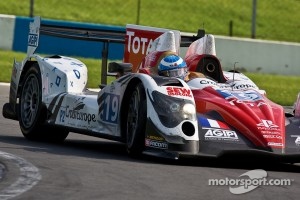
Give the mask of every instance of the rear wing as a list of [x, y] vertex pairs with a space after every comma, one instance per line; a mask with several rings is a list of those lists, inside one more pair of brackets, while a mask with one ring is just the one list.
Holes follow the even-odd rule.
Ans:
[[[61, 26], [51, 25], [44, 23], [39, 16], [34, 17], [34, 21], [30, 23], [29, 28], [28, 41], [27, 54], [27, 58], [33, 54], [34, 54], [39, 44], [40, 35], [46, 35], [56, 37], [72, 39], [77, 40], [82, 40], [98, 42], [104, 43], [103, 44], [101, 55], [102, 59], [101, 72], [101, 84], [107, 84], [107, 79], [108, 71], [107, 73], [109, 45], [111, 43], [119, 43], [124, 44], [124, 55], [123, 62], [135, 62], [126, 58], [126, 44], [128, 45], [129, 32], [127, 32], [127, 28], [123, 31], [109, 30], [101, 30], [94, 28], [82, 28]], [[187, 47], [194, 41], [204, 36], [205, 32], [203, 30], [199, 30], [197, 36], [187, 36], [181, 35], [178, 45], [181, 47]], [[159, 32], [153, 35], [149, 35], [149, 31], [144, 32], [142, 36], [144, 38], [148, 38], [148, 42], [146, 48], [148, 48], [151, 40], [153, 40], [153, 36], [157, 37], [165, 31], [168, 31], [168, 29], [163, 29], [151, 27], [147, 27], [146, 30], [153, 30]], [[127, 26], [136, 30], [140, 30], [145, 29], [145, 26], [133, 25], [127, 25]], [[136, 43], [133, 43], [129, 45], [136, 45]]]

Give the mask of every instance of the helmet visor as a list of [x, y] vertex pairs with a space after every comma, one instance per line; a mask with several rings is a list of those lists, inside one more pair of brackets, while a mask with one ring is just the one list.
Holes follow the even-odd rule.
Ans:
[[179, 77], [181, 78], [186, 76], [187, 72], [187, 68], [185, 67], [186, 68], [181, 68], [170, 70], [161, 71], [161, 73], [160, 71], [161, 75], [168, 77]]

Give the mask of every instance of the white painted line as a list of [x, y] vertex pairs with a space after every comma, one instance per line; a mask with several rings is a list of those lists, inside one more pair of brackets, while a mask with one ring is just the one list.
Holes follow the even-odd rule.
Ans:
[[89, 91], [98, 92], [102, 89], [98, 88], [100, 89], [97, 88], [88, 88]]
[[19, 167], [20, 173], [20, 175], [16, 182], [15, 182], [6, 188], [1, 191], [0, 192], [0, 199], [3, 200], [7, 200], [15, 197], [29, 190], [35, 185], [42, 179], [42, 177], [39, 172], [39, 169], [37, 168], [32, 164], [24, 159], [8, 153], [0, 151], [0, 157], [5, 159], [11, 162]]

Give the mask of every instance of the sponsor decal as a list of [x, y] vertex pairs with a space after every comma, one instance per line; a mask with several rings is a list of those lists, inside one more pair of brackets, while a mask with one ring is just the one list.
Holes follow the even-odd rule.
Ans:
[[274, 124], [273, 121], [269, 120], [261, 120], [261, 123], [258, 123], [257, 126], [258, 130], [265, 131], [270, 131], [275, 132], [272, 134], [280, 134], [280, 130], [278, 125]]
[[55, 72], [57, 68], [58, 67], [54, 67], [51, 71], [55, 73]]
[[251, 107], [256, 107], [267, 106], [267, 103], [263, 102], [264, 101], [254, 103], [242, 101], [237, 99], [233, 99], [229, 101], [228, 102], [228, 103], [234, 106], [234, 105], [238, 104], [242, 104], [242, 103], [247, 105]]
[[183, 96], [192, 97], [192, 93], [190, 89], [179, 87], [167, 87], [166, 89], [169, 96]]
[[259, 127], [274, 128], [278, 128], [278, 126], [274, 124], [273, 123], [271, 120], [262, 120], [262, 122], [256, 125]]
[[232, 141], [238, 141], [239, 139], [235, 131], [229, 130], [216, 129], [210, 128], [203, 128], [208, 130], [207, 131], [205, 134], [205, 140], [215, 140]]
[[300, 135], [291, 135], [291, 137], [295, 137], [296, 139], [295, 140], [295, 144], [298, 146], [300, 146]]
[[278, 139], [282, 139], [282, 136], [281, 135], [277, 135], [273, 134], [274, 135], [263, 135], [264, 138], [271, 139], [275, 139], [273, 138]]
[[275, 134], [280, 135], [281, 135], [281, 133], [277, 131], [271, 131], [265, 130], [261, 130], [261, 133], [264, 134], [269, 135], [267, 134], [272, 134], [277, 135]]
[[28, 37], [28, 46], [30, 46], [37, 47], [38, 45], [38, 34], [29, 34]]
[[164, 141], [164, 138], [160, 136], [155, 136], [151, 135], [146, 137], [148, 138], [148, 139], [160, 141]]
[[59, 76], [57, 76], [56, 79], [55, 83], [57, 86], [58, 88], [59, 86], [61, 81], [61, 77]]
[[[160, 46], [161, 41], [157, 40], [154, 45], [154, 40], [164, 33], [165, 32], [169, 30], [167, 29], [156, 28], [148, 27], [144, 27], [137, 25], [127, 25], [126, 28], [125, 42], [124, 55], [124, 62], [132, 63], [133, 67], [132, 71], [135, 72], [139, 67], [141, 62], [144, 63], [143, 60], [144, 56], [149, 54], [150, 50], [155, 46]], [[179, 44], [180, 32], [174, 30], [175, 38], [176, 48], [179, 48]]]
[[[234, 98], [233, 102], [242, 103], [246, 101], [254, 102], [256, 101], [263, 100], [262, 95], [257, 92], [253, 90], [243, 91], [238, 91], [226, 90], [222, 89], [224, 90], [216, 90], [218, 93], [226, 99], [229, 99]], [[233, 103], [230, 104], [234, 105]]]
[[69, 109], [69, 106], [67, 106], [65, 110], [60, 110], [60, 122], [65, 122], [65, 118], [78, 120], [80, 121], [84, 121], [88, 122], [89, 125], [91, 121], [92, 122], [96, 122], [96, 115], [94, 114], [87, 113], [79, 111], [82, 110], [84, 108], [85, 104], [83, 102], [79, 102], [73, 109]]
[[200, 121], [200, 124], [204, 127], [220, 128], [223, 129], [230, 129], [228, 125], [220, 121], [209, 119], [203, 117], [199, 117], [198, 121]]
[[140, 37], [135, 35], [135, 32], [131, 31], [127, 31], [126, 34], [126, 35], [128, 38], [127, 50], [130, 54], [131, 51], [136, 54], [140, 52], [144, 55], [147, 54], [149, 46], [152, 46], [150, 45], [153, 41], [154, 40], [143, 37]]
[[110, 123], [117, 124], [118, 123], [118, 119], [120, 100], [120, 96], [118, 95], [107, 93], [105, 93], [101, 96], [100, 96], [98, 100], [97, 99], [99, 106], [99, 118], [101, 121]]
[[126, 27], [125, 45], [124, 62], [128, 62], [133, 64], [133, 71], [137, 70], [144, 57], [148, 54], [153, 43], [153, 40], [162, 34], [164, 32], [160, 32], [145, 30], [137, 30], [133, 28]]
[[82, 63], [72, 62], [69, 64], [77, 67], [78, 66], [79, 67], [83, 67], [84, 64]]
[[168, 149], [168, 145], [167, 142], [160, 141], [149, 139], [145, 139], [145, 146], [156, 148], [163, 149]]
[[300, 146], [300, 137], [297, 137], [295, 141], [295, 144], [298, 146]]
[[282, 147], [283, 147], [283, 144], [281, 143], [272, 142], [268, 142], [268, 146]]
[[216, 85], [218, 84], [214, 81], [208, 80], [200, 80], [200, 84], [209, 85]]
[[233, 89], [244, 89], [253, 88], [257, 88], [252, 84], [240, 84], [235, 82], [231, 85]]
[[80, 79], [80, 72], [79, 71], [74, 69], [73, 71], [77, 79]]

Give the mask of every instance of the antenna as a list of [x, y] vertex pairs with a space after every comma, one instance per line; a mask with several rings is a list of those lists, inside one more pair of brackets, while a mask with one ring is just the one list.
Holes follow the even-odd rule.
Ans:
[[[203, 54], [205, 54], [206, 50], [206, 44], [202, 44], [204, 45], [203, 48]], [[202, 64], [203, 68], [205, 64], [205, 59], [206, 61], [205, 57], [205, 55], [202, 60]], [[202, 29], [205, 30], [204, 27], [204, 21], [202, 24]], [[203, 39], [205, 39], [204, 36], [205, 38], [206, 34], [204, 32]], [[204, 73], [204, 72], [205, 71], [201, 72]]]

